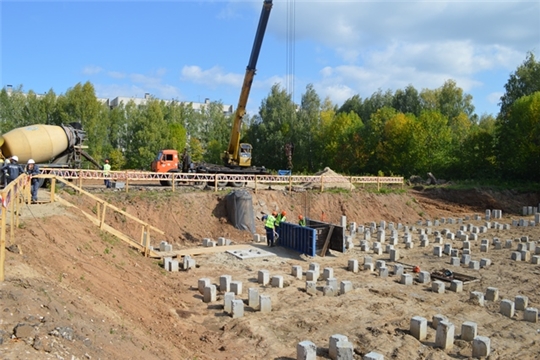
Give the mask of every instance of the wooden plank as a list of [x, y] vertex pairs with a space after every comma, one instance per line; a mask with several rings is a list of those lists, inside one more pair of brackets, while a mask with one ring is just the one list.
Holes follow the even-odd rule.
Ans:
[[251, 248], [252, 246], [248, 244], [240, 244], [238, 245], [217, 246], [211, 247], [200, 247], [187, 249], [175, 250], [168, 252], [161, 252], [155, 249], [154, 253], [159, 257], [179, 257], [188, 255], [192, 256], [197, 255], [208, 254], [233, 250], [242, 250]]
[[321, 257], [325, 257], [326, 252], [327, 252], [330, 240], [332, 234], [334, 229], [334, 225], [331, 225], [326, 239], [320, 254]]

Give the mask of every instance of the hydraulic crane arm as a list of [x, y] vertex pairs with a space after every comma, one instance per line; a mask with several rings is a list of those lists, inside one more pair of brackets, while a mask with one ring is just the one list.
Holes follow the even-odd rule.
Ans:
[[251, 166], [251, 145], [247, 144], [240, 144], [241, 127], [243, 118], [246, 112], [246, 107], [253, 80], [256, 70], [256, 66], [269, 17], [272, 6], [272, 0], [264, 0], [258, 26], [253, 45], [251, 54], [245, 75], [238, 104], [234, 117], [228, 149], [223, 155], [223, 159], [226, 166], [235, 167], [239, 166], [244, 167]]

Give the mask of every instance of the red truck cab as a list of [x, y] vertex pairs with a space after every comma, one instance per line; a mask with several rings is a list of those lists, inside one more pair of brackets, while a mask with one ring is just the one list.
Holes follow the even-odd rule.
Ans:
[[157, 155], [155, 159], [151, 164], [151, 170], [154, 172], [164, 173], [172, 171], [179, 171], [180, 166], [178, 151], [174, 150], [161, 150]]

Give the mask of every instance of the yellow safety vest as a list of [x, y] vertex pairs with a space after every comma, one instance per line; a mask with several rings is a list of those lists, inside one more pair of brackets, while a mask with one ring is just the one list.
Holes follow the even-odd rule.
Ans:
[[273, 229], [274, 229], [276, 220], [277, 219], [273, 217], [275, 216], [269, 215], [268, 216], [265, 224], [265, 228], [266, 227]]

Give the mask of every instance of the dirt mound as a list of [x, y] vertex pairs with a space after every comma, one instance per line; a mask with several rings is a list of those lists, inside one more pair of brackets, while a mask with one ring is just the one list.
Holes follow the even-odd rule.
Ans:
[[[7, 359], [154, 359], [175, 358], [222, 359], [255, 359], [296, 358], [296, 342], [308, 339], [317, 344], [319, 359], [328, 359], [328, 338], [334, 334], [345, 334], [353, 344], [358, 358], [370, 351], [379, 351], [389, 358], [407, 359], [424, 358], [436, 359], [467, 358], [471, 356], [470, 343], [458, 342], [448, 354], [434, 348], [434, 329], [429, 329], [427, 342], [420, 343], [407, 333], [411, 316], [420, 315], [429, 319], [437, 313], [446, 314], [456, 326], [456, 333], [463, 321], [477, 321], [480, 335], [492, 337], [493, 358], [527, 357], [539, 351], [535, 324], [502, 317], [498, 312], [498, 303], [488, 302], [484, 308], [468, 303], [469, 291], [484, 291], [487, 286], [498, 286], [502, 297], [512, 299], [518, 294], [529, 295], [529, 306], [537, 307], [540, 302], [536, 289], [538, 267], [527, 263], [510, 261], [509, 251], [491, 250], [492, 268], [473, 271], [462, 267], [460, 271], [479, 277], [480, 281], [466, 288], [463, 294], [447, 293], [442, 297], [423, 285], [401, 286], [392, 277], [385, 279], [368, 272], [353, 274], [346, 271], [347, 260], [354, 257], [361, 262], [366, 254], [355, 248], [344, 254], [334, 253], [324, 258], [311, 259], [278, 247], [273, 258], [239, 260], [225, 253], [196, 257], [198, 267], [189, 272], [167, 273], [157, 260], [145, 258], [119, 240], [90, 224], [78, 209], [54, 205], [25, 205], [20, 227], [15, 230], [16, 242], [23, 254], [7, 253], [6, 281], [0, 284], [0, 298], [3, 314], [0, 323], [0, 357]], [[342, 215], [361, 224], [382, 220], [412, 224], [420, 220], [483, 213], [487, 204], [504, 210], [507, 221], [516, 214], [508, 214], [513, 208], [538, 203], [534, 195], [484, 193], [462, 194], [446, 190], [426, 190], [382, 195], [363, 191], [335, 194], [311, 192], [289, 194], [281, 191], [261, 191], [253, 195], [255, 208], [288, 210], [290, 220], [300, 214], [338, 224]], [[225, 236], [238, 243], [251, 241], [251, 234], [237, 230], [226, 222], [225, 192], [215, 194], [202, 191], [179, 193], [141, 191], [128, 194], [117, 192], [100, 194], [109, 202], [165, 231], [163, 238], [178, 248], [198, 245], [203, 237]], [[248, 307], [244, 318], [233, 319], [222, 312], [222, 293], [215, 303], [205, 304], [197, 290], [197, 280], [207, 276], [215, 285], [224, 273], [244, 283], [244, 293], [237, 298], [246, 299], [247, 288], [255, 287], [272, 299], [273, 313], [262, 314]], [[336, 279], [353, 281], [353, 292], [337, 297], [311, 296], [304, 292], [305, 282], [289, 276], [292, 265], [301, 265], [305, 271], [312, 260], [334, 269]], [[422, 269], [447, 268], [448, 258], [435, 258], [425, 248], [403, 249], [402, 262], [418, 264]], [[136, 239], [140, 238], [142, 230], [125, 217], [107, 211], [107, 222]], [[260, 268], [285, 277], [285, 288], [260, 287], [255, 279]], [[60, 195], [91, 214], [99, 214], [96, 203], [84, 197], [64, 192]], [[513, 239], [525, 234], [522, 228], [495, 236]], [[528, 228], [530, 239], [540, 239], [539, 228]], [[473, 258], [480, 257], [479, 244], [472, 242]], [[389, 261], [386, 253], [373, 259]], [[264, 233], [260, 220], [257, 224], [258, 232]], [[454, 242], [454, 248], [460, 248], [461, 242]]]
[[329, 167], [325, 167], [323, 170], [318, 172], [313, 175], [318, 176], [324, 176], [323, 185], [319, 183], [315, 183], [311, 182], [302, 184], [301, 187], [308, 189], [321, 189], [322, 185], [325, 189], [338, 188], [348, 190], [354, 190], [356, 187], [350, 182], [348, 178], [342, 175], [335, 172], [331, 169]]

